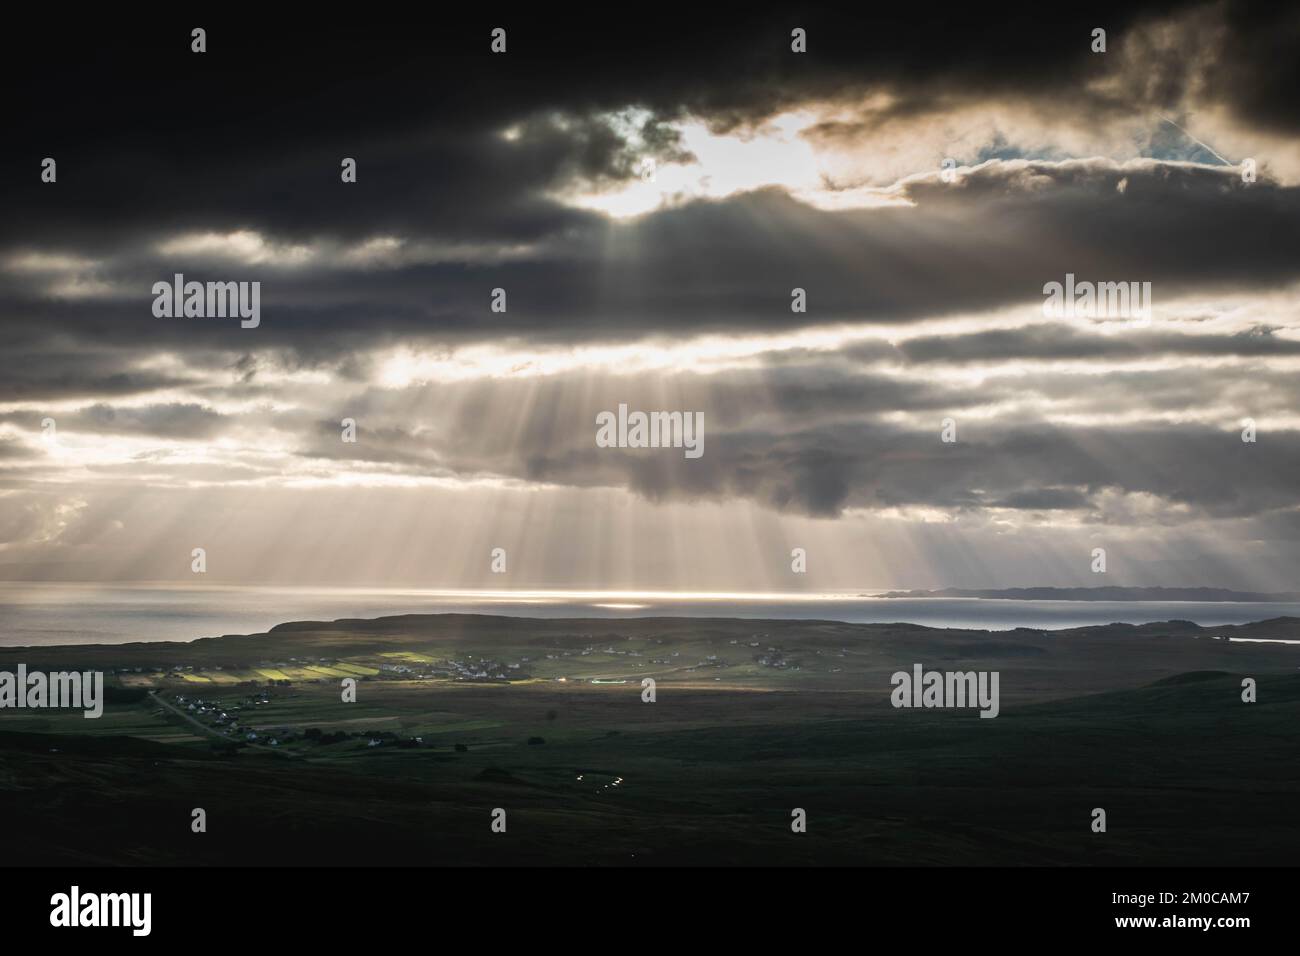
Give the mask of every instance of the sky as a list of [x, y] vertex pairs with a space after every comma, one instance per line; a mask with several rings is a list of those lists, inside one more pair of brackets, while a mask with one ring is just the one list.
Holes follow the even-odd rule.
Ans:
[[[732, 16], [658, 6], [607, 22], [551, 12], [449, 14], [421, 27], [386, 19], [278, 26], [259, 19], [151, 22], [36, 20], [14, 31], [0, 71], [12, 90], [0, 163], [0, 579], [489, 588], [525, 587], [771, 591], [895, 588], [1144, 585], [1293, 589], [1300, 550], [1300, 81], [1300, 13], [1281, 4], [1125, 3], [1036, 17], [922, 10], [867, 15], [808, 7]], [[600, 447], [596, 416], [619, 407], [702, 415], [704, 449]], [[155, 283], [260, 282], [260, 319], [155, 314]], [[1077, 281], [1149, 283], [1149, 315], [1049, 315], [1044, 286]], [[506, 30], [506, 52], [491, 52], [493, 28]]]

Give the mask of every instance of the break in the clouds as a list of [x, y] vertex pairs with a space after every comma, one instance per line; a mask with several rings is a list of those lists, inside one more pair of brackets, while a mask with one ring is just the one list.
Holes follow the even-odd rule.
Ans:
[[[46, 96], [16, 101], [1, 165], [0, 304], [6, 347], [0, 386], [0, 559], [5, 576], [187, 580], [191, 547], [207, 548], [212, 578], [227, 581], [752, 588], [1091, 584], [1090, 549], [1107, 547], [1115, 583], [1286, 588], [1300, 551], [1300, 388], [1300, 115], [1294, 97], [1300, 16], [1272, 6], [1162, 3], [1093, 8], [1052, 22], [965, 12], [946, 25], [812, 11], [605, 35], [549, 15], [504, 16], [509, 52], [490, 54], [483, 24], [447, 20], [437, 42], [358, 29], [271, 37], [246, 24], [212, 22], [202, 56], [174, 24], [131, 33], [33, 28], [51, 64]], [[595, 416], [622, 405], [703, 413], [706, 454], [596, 446]], [[153, 285], [178, 275], [199, 282], [260, 282], [261, 322], [155, 315]], [[1152, 310], [1142, 323], [1045, 315], [1044, 285], [1078, 281], [1150, 283]], [[508, 546], [513, 580], [489, 576], [487, 554]], [[810, 548], [809, 574], [790, 581], [789, 548]], [[808, 30], [808, 53], [790, 52], [790, 27]], [[42, 158], [57, 159], [57, 181], [41, 182]], [[342, 159], [356, 159], [356, 183], [341, 182]], [[1092, 51], [1094, 27], [1107, 29], [1106, 52]]]

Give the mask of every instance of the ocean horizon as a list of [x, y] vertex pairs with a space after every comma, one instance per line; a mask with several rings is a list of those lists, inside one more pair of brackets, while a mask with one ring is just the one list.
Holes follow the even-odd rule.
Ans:
[[1021, 627], [1052, 630], [1116, 623], [1139, 624], [1184, 619], [1203, 626], [1230, 625], [1300, 615], [1300, 602], [1026, 600], [986, 598], [882, 598], [865, 591], [798, 594], [749, 594], [718, 592], [584, 591], [533, 589], [493, 591], [244, 586], [193, 586], [0, 582], [0, 647], [183, 641], [233, 634], [262, 633], [284, 622], [442, 613], [488, 614], [534, 618], [590, 617], [594, 618], [681, 617], [842, 621], [848, 623], [907, 623], [932, 627], [1003, 631]]

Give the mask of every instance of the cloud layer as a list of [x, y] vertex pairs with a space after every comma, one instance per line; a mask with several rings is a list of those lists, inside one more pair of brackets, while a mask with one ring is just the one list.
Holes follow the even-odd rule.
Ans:
[[[525, 583], [672, 585], [682, 578], [736, 588], [781, 586], [781, 556], [811, 540], [834, 562], [812, 562], [811, 586], [973, 586], [1090, 583], [1087, 555], [1100, 543], [1129, 556], [1123, 582], [1277, 588], [1300, 553], [1298, 369], [1300, 362], [1300, 116], [1294, 98], [1300, 17], [1272, 7], [1214, 3], [1098, 6], [1077, 19], [996, 21], [972, 11], [937, 31], [919, 21], [864, 21], [818, 10], [622, 35], [551, 17], [508, 17], [509, 52], [492, 56], [483, 24], [445, 20], [440, 40], [365, 27], [281, 36], [213, 20], [202, 56], [171, 26], [60, 39], [44, 24], [31, 37], [49, 59], [47, 96], [18, 101], [1, 167], [0, 302], [8, 359], [0, 385], [0, 573], [22, 577], [183, 578], [190, 548], [223, 538], [229, 580], [492, 584], [483, 550], [504, 537], [532, 553]], [[595, 416], [618, 405], [704, 413], [705, 456], [595, 447]], [[1068, 275], [1094, 282], [1151, 282], [1154, 311], [1147, 324], [1044, 316], [1043, 287]], [[195, 281], [260, 281], [263, 322], [153, 316], [151, 287], [179, 273]], [[456, 514], [436, 540], [415, 547], [403, 534], [429, 506]], [[739, 558], [704, 543], [722, 529], [749, 550]], [[271, 516], [214, 527], [206, 517], [233, 509]], [[793, 25], [809, 30], [808, 54], [788, 51]], [[896, 561], [855, 548], [862, 539], [887, 544]], [[340, 182], [343, 158], [357, 159], [357, 183]], [[57, 159], [57, 182], [40, 181], [43, 157]], [[1107, 52], [1091, 52], [1093, 27], [1107, 29]], [[318, 557], [324, 542], [351, 560]]]

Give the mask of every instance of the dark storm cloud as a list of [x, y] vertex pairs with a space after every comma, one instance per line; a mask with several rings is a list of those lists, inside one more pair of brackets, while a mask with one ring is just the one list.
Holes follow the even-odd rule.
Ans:
[[[1102, 496], [1147, 495], [1172, 517], [1243, 517], [1294, 504], [1294, 473], [1300, 462], [1300, 432], [1266, 427], [1258, 444], [1243, 443], [1236, 416], [1216, 426], [1167, 422], [1113, 424], [1107, 418], [1137, 407], [1186, 415], [1208, 402], [1232, 401], [1242, 370], [1228, 367], [1124, 374], [1029, 373], [991, 381], [926, 383], [810, 365], [699, 376], [638, 376], [427, 386], [340, 403], [337, 415], [358, 407], [358, 443], [341, 443], [337, 416], [317, 421], [312, 440], [299, 447], [304, 457], [394, 468], [405, 474], [470, 478], [493, 476], [579, 487], [626, 487], [653, 501], [749, 499], [778, 510], [829, 517], [849, 508], [926, 508], [974, 512], [992, 508], [1025, 511], [1080, 511], [1089, 521], [1117, 520]], [[596, 413], [624, 401], [632, 409], [689, 409], [703, 412], [705, 426], [704, 457], [688, 461], [678, 449], [599, 449], [593, 443]], [[1250, 411], [1290, 413], [1293, 394], [1288, 371], [1251, 370]], [[1004, 403], [1063, 408], [1096, 423], [1060, 427], [1017, 412], [990, 418], [979, 410]], [[957, 422], [957, 443], [941, 442], [942, 419], [952, 416]]]
[[[741, 495], [782, 510], [832, 517], [848, 506], [868, 508], [922, 506], [954, 511], [1000, 507], [1032, 510], [1079, 507], [1083, 499], [1104, 490], [1150, 495], [1168, 504], [1191, 506], [1197, 513], [1219, 517], [1248, 515], [1295, 504], [1293, 476], [1300, 463], [1300, 436], [1293, 432], [1272, 436], [1268, 447], [1245, 447], [1236, 433], [1195, 428], [1129, 429], [995, 429], [947, 447], [939, 442], [938, 431], [922, 434], [849, 423], [777, 438], [768, 433], [714, 436], [708, 467], [699, 470], [669, 454], [636, 465], [628, 458], [611, 461], [609, 467], [628, 469], [627, 484], [650, 498]], [[569, 471], [569, 462], [551, 462], [549, 468], [534, 463], [533, 472], [543, 479]], [[593, 455], [579, 463], [584, 470], [600, 464]], [[1224, 463], [1232, 461], [1233, 479], [1225, 482]]]
[[1208, 87], [1244, 121], [1281, 134], [1294, 135], [1300, 128], [1300, 101], [1294, 93], [1300, 86], [1300, 58], [1295, 54], [1300, 43], [1300, 17], [1293, 8], [1288, 10], [1283, 5], [1238, 3], [1224, 6], [1224, 29], [1205, 39], [1207, 43], [1222, 42], [1221, 50], [1207, 76]]
[[[12, 97], [0, 167], [0, 302], [7, 358], [0, 401], [84, 403], [59, 417], [61, 431], [210, 439], [248, 426], [287, 440], [296, 465], [347, 463], [414, 476], [501, 477], [582, 487], [624, 487], [655, 501], [745, 498], [782, 511], [831, 517], [848, 508], [1079, 512], [1097, 522], [1121, 520], [1108, 496], [1151, 496], [1157, 523], [1177, 515], [1254, 518], [1293, 505], [1300, 434], [1276, 428], [1256, 446], [1238, 440], [1235, 416], [1295, 410], [1295, 383], [1266, 361], [1294, 356], [1300, 345], [1274, 327], [1188, 337], [1155, 330], [1105, 337], [1057, 324], [870, 343], [831, 354], [773, 354], [762, 369], [618, 379], [586, 370], [549, 383], [489, 376], [464, 386], [366, 387], [376, 372], [369, 354], [395, 344], [434, 348], [515, 338], [534, 345], [777, 332], [835, 322], [900, 324], [1042, 302], [1042, 284], [1064, 278], [1152, 282], [1157, 303], [1197, 293], [1275, 292], [1300, 279], [1300, 189], [1266, 177], [1247, 185], [1236, 168], [1094, 158], [989, 162], [946, 184], [933, 175], [900, 183], [893, 195], [907, 206], [826, 212], [776, 187], [679, 206], [621, 224], [554, 198], [557, 189], [603, 187], [636, 176], [638, 159], [688, 160], [671, 122], [691, 115], [728, 130], [819, 99], [853, 106], [874, 93], [884, 102], [818, 128], [816, 136], [872, 148], [871, 134], [961, 106], [988, 103], [1086, 126], [1182, 107], [1192, 95], [1238, 122], [1285, 136], [1300, 131], [1295, 95], [1296, 14], [1276, 8], [1161, 3], [1098, 5], [1052, 17], [995, 18], [982, 8], [941, 16], [924, 7], [895, 18], [800, 9], [730, 18], [639, 16], [631, 27], [548, 12], [508, 18], [510, 54], [487, 53], [488, 22], [441, 14], [434, 33], [346, 21], [337, 29], [208, 21], [210, 53], [188, 54], [188, 25], [150, 22], [109, 29], [40, 26], [28, 39], [47, 51], [37, 74], [18, 57], [0, 64], [7, 90], [40, 81], [42, 95]], [[706, 414], [705, 457], [594, 448], [594, 413], [626, 400], [634, 407], [700, 409]], [[229, 320], [153, 317], [151, 284], [178, 271], [191, 279], [261, 280], [263, 325], [250, 331]], [[1020, 380], [955, 381], [928, 369], [908, 377], [864, 371], [854, 363], [922, 368], [943, 363], [1027, 364]], [[1258, 360], [1259, 367], [1125, 372], [1106, 363], [1146, 357]], [[169, 466], [171, 476], [208, 481], [265, 479], [275, 466], [224, 462]], [[1222, 425], [1108, 422], [1107, 416], [1195, 411], [1220, 397], [1232, 419]], [[241, 260], [201, 243], [180, 255], [165, 245], [185, 236], [245, 233], [266, 244]], [[1204, 157], [1166, 127], [1136, 153]], [[264, 398], [294, 410], [231, 415], [216, 405]], [[1064, 376], [1028, 366], [1059, 359], [1094, 363], [1090, 375]], [[1092, 422], [1052, 428], [1034, 408], [1058, 405]], [[37, 461], [38, 446], [3, 439], [0, 459]], [[172, 388], [188, 396], [127, 407], [113, 400]], [[339, 393], [279, 381], [317, 370]], [[790, 26], [809, 29], [810, 54], [788, 54]], [[1087, 38], [1097, 24], [1109, 29], [1110, 53], [1090, 54]], [[36, 171], [43, 156], [59, 158], [58, 184], [40, 184]], [[361, 243], [388, 235], [404, 243], [366, 259]], [[130, 464], [87, 467], [88, 472], [129, 483]], [[957, 415], [961, 441], [940, 444], [939, 420]], [[34, 512], [9, 518], [11, 534], [50, 522]], [[639, 108], [640, 130], [621, 128], [610, 111]], [[341, 443], [338, 421], [358, 417], [361, 441]], [[359, 159], [358, 183], [338, 182], [343, 156]], [[495, 287], [509, 292], [508, 313], [488, 310]], [[807, 290], [808, 312], [790, 311], [791, 288]], [[1029, 411], [964, 416], [1001, 405]], [[1176, 13], [1178, 28], [1144, 28]]]
[[102, 403], [97, 403], [66, 417], [65, 427], [104, 434], [125, 433], [170, 438], [189, 438], [200, 439], [214, 436], [222, 430], [223, 416], [211, 409], [196, 404], [176, 403], [139, 407], [116, 408]]
[[[398, 337], [461, 340], [519, 334], [540, 342], [623, 338], [656, 333], [778, 329], [836, 321], [898, 321], [1042, 301], [1042, 285], [1074, 272], [1080, 279], [1152, 282], [1158, 302], [1201, 289], [1272, 288], [1300, 277], [1300, 190], [1255, 183], [1248, 186], [1231, 170], [1093, 160], [1054, 164], [1015, 162], [982, 166], [955, 183], [913, 182], [901, 192], [915, 206], [831, 212], [813, 209], [777, 190], [753, 192], [721, 201], [699, 201], [616, 227], [603, 222], [523, 261], [422, 264], [387, 269], [326, 265], [238, 264], [206, 252], [129, 260], [119, 273], [103, 264], [96, 275], [118, 290], [112, 297], [68, 301], [41, 293], [49, 276], [37, 272], [9, 274], [5, 322], [18, 341], [35, 340], [54, 329], [108, 344], [143, 342], [179, 349], [288, 348], [310, 356], [345, 355]], [[262, 326], [243, 331], [234, 320], [153, 317], [150, 287], [175, 271], [200, 280], [229, 277], [262, 281]], [[493, 288], [508, 290], [508, 313], [489, 311]], [[791, 312], [790, 289], [808, 290], [808, 312]]]
[[652, 500], [745, 497], [779, 510], [830, 517], [847, 508], [928, 507], [958, 512], [992, 507], [1025, 510], [1081, 509], [1091, 513], [1090, 499], [1103, 492], [1148, 495], [1167, 506], [1185, 506], [1206, 517], [1241, 517], [1293, 505], [1295, 468], [1300, 467], [1300, 433], [1270, 434], [1268, 442], [1254, 446], [1242, 444], [1238, 433], [1197, 427], [1077, 428], [965, 426], [958, 444], [941, 444], [938, 426], [926, 433], [857, 421], [794, 431], [730, 432], [706, 436], [706, 453], [700, 460], [688, 461], [676, 450], [539, 449], [514, 461], [458, 459], [454, 453], [449, 463], [458, 470], [488, 472], [512, 469], [517, 478], [580, 485], [623, 485]]
[[[441, 11], [436, 32], [395, 33], [392, 22], [278, 25], [209, 19], [210, 52], [200, 57], [188, 52], [188, 31], [175, 23], [87, 24], [78, 31], [61, 22], [31, 23], [27, 42], [48, 46], [44, 67], [35, 78], [20, 57], [1, 65], [9, 90], [37, 81], [43, 94], [11, 101], [8, 133], [18, 146], [0, 157], [7, 215], [0, 225], [0, 242], [77, 239], [81, 247], [103, 249], [145, 230], [256, 228], [273, 236], [363, 236], [387, 231], [500, 240], [543, 237], [584, 222], [584, 215], [539, 198], [539, 191], [573, 175], [599, 181], [636, 175], [624, 138], [595, 115], [635, 104], [661, 120], [693, 112], [720, 127], [757, 120], [807, 100], [852, 99], [883, 90], [896, 100], [888, 117], [913, 116], [963, 103], [1012, 97], [1057, 112], [1065, 105], [1084, 123], [1176, 104], [1186, 90], [1207, 88], [1273, 127], [1300, 128], [1287, 72], [1264, 55], [1289, 49], [1300, 19], [1285, 10], [1243, 5], [1093, 3], [1078, 12], [1054, 11], [1052, 19], [990, 16], [987, 10], [945, 11], [940, 31], [927, 10], [863, 14], [810, 7], [763, 13], [637, 17], [635, 31], [562, 13], [497, 14], [511, 29], [511, 52], [497, 58], [488, 53], [486, 22]], [[1107, 96], [1089, 91], [1089, 83], [1117, 66], [1117, 47], [1140, 40], [1149, 24], [1171, 14], [1186, 17], [1189, 36], [1137, 50], [1144, 83]], [[44, 189], [31, 172], [46, 154], [61, 159], [59, 190]], [[665, 159], [678, 151], [666, 128], [652, 123], [645, 140]], [[357, 156], [362, 172], [355, 187], [341, 190], [337, 174], [342, 156]], [[788, 53], [791, 25], [809, 30], [811, 52], [799, 57]], [[1101, 57], [1089, 51], [1091, 29], [1100, 24], [1108, 28], [1112, 50]], [[515, 122], [527, 133], [511, 149], [497, 134]], [[78, 103], [75, 122], [51, 104]]]
[[[20, 401], [123, 396], [192, 384], [197, 380], [194, 376], [138, 368], [139, 353], [126, 349], [77, 349], [60, 333], [33, 324], [23, 334], [29, 348], [15, 348], [12, 338], [4, 353], [4, 371], [0, 378], [0, 401]], [[45, 332], [51, 340], [50, 349], [39, 348]], [[11, 316], [6, 319], [6, 335], [15, 334], [8, 324], [13, 321]]]
[[[39, 250], [90, 259], [77, 275], [105, 288], [70, 297], [57, 291], [49, 271], [0, 272], [0, 309], [10, 341], [50, 352], [53, 331], [95, 343], [163, 347], [196, 355], [278, 347], [323, 363], [395, 340], [450, 340], [518, 334], [540, 342], [629, 337], [654, 332], [755, 330], [831, 321], [896, 321], [1029, 301], [1066, 272], [1154, 281], [1161, 297], [1204, 285], [1270, 286], [1297, 277], [1300, 217], [1296, 190], [1260, 182], [1246, 188], [1233, 171], [1103, 163], [985, 167], [953, 184], [914, 182], [902, 192], [916, 208], [824, 213], [774, 190], [694, 203], [621, 226], [548, 196], [566, 183], [598, 186], [632, 177], [643, 151], [668, 161], [688, 158], [667, 121], [695, 114], [723, 129], [813, 100], [889, 94], [891, 123], [963, 102], [1013, 101], [1088, 124], [1175, 104], [1190, 90], [1204, 90], [1274, 129], [1300, 129], [1286, 73], [1262, 55], [1287, 47], [1300, 17], [1253, 5], [1099, 4], [1045, 21], [949, 11], [939, 31], [926, 10], [864, 17], [809, 6], [769, 15], [656, 17], [628, 31], [559, 14], [501, 15], [511, 34], [509, 55], [487, 53], [487, 26], [475, 17], [441, 16], [436, 35], [349, 22], [345, 28], [210, 21], [208, 54], [188, 53], [188, 29], [166, 24], [30, 25], [29, 42], [47, 41], [42, 96], [14, 98], [7, 131], [19, 147], [0, 154], [0, 255]], [[149, 288], [176, 270], [194, 278], [262, 280], [266, 320], [254, 333], [209, 320], [155, 320]], [[208, 253], [162, 256], [158, 245], [185, 234], [240, 232], [332, 253], [290, 268], [269, 259], [241, 264]], [[369, 269], [339, 259], [359, 242], [386, 235], [448, 251]], [[66, 388], [62, 370], [33, 368], [10, 393], [52, 394]], [[631, 105], [645, 111], [637, 148], [607, 114]], [[35, 171], [46, 154], [60, 159], [59, 183], [41, 184]], [[31, 79], [21, 58], [0, 65], [11, 89]], [[810, 54], [789, 54], [790, 25], [809, 29]], [[1090, 53], [1090, 30], [1100, 23], [1110, 32], [1110, 53]], [[359, 181], [344, 187], [337, 174], [344, 155], [359, 159]], [[508, 314], [489, 313], [488, 293], [499, 286], [510, 293]], [[809, 290], [809, 312], [789, 311], [793, 286]], [[1138, 81], [1124, 71], [1126, 42], [1137, 47]], [[119, 370], [119, 391], [150, 387]], [[1092, 82], [1115, 74], [1118, 87], [1098, 92]], [[823, 135], [853, 136], [851, 124]], [[1155, 29], [1168, 16], [1182, 27]]]
[[[1191, 335], [1172, 333], [1132, 331], [1122, 336], [1101, 337], [1058, 323], [986, 331], [963, 335], [917, 337], [898, 344], [897, 351], [910, 362], [922, 363], [939, 361], [952, 363], [999, 362], [1024, 359], [1043, 360], [1127, 360], [1169, 356], [1204, 357], [1276, 357], [1300, 355], [1300, 341], [1280, 337], [1265, 327], [1245, 333]], [[863, 350], [865, 357], [876, 357], [878, 350], [866, 345]]]

